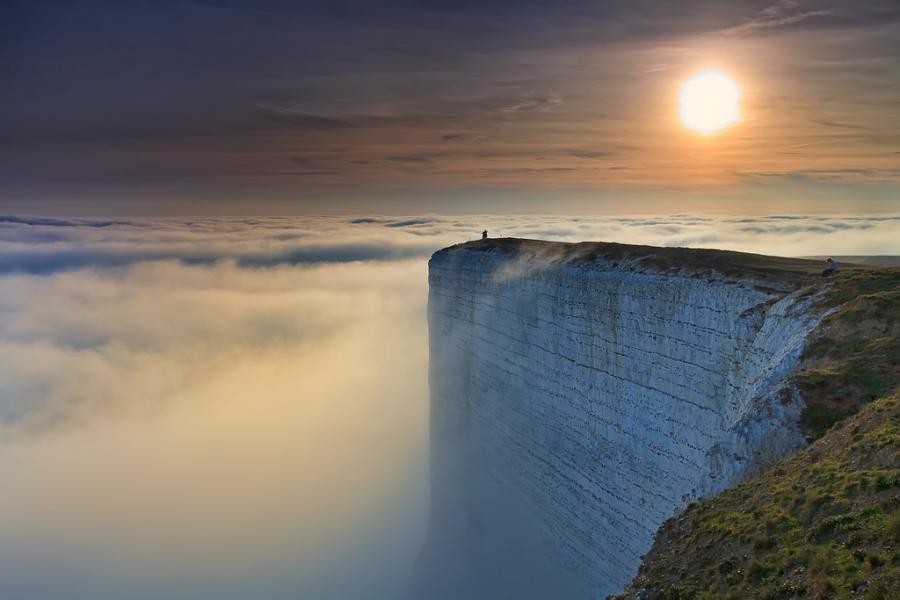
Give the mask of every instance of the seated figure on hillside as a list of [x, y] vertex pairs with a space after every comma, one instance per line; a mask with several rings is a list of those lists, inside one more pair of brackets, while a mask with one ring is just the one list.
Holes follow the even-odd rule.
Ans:
[[832, 258], [830, 257], [826, 259], [826, 266], [822, 273], [822, 277], [826, 277], [831, 275], [836, 272], [838, 268], [838, 263]]

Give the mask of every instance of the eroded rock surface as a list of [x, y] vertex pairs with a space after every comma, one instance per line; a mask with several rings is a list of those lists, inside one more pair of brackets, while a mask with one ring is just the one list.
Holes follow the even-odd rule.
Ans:
[[598, 254], [577, 259], [551, 244], [537, 252], [478, 244], [443, 249], [431, 258], [429, 307], [433, 490], [429, 557], [440, 562], [443, 581], [429, 592], [435, 597], [494, 597], [504, 593], [542, 597], [545, 589], [565, 590], [559, 597], [595, 598], [620, 591], [635, 574], [661, 523], [697, 498], [716, 493], [804, 445], [796, 422], [802, 404], [785, 382], [820, 315], [809, 309], [810, 300], [782, 281], [727, 276], [711, 269], [659, 265], [642, 257]]

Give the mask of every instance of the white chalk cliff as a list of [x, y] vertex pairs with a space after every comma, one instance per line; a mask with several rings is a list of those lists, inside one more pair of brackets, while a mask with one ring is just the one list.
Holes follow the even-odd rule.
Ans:
[[598, 598], [621, 591], [636, 572], [660, 524], [694, 500], [721, 491], [805, 444], [796, 424], [802, 403], [786, 382], [820, 316], [808, 310], [810, 301], [783, 279], [736, 275], [692, 263], [698, 251], [667, 249], [664, 258], [618, 245], [576, 245], [506, 240], [490, 240], [447, 248], [434, 254], [429, 263], [429, 309], [432, 460], [432, 500], [427, 593], [433, 598]]

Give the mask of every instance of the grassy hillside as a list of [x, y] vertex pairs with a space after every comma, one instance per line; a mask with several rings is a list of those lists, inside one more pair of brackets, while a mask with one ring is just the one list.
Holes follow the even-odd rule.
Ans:
[[710, 499], [697, 503], [664, 525], [627, 598], [643, 588], [642, 598], [853, 598], [887, 599], [900, 597], [900, 401], [897, 395], [875, 401], [807, 449], [765, 473]]
[[[845, 598], [900, 599], [900, 399], [896, 391], [900, 382], [900, 269], [844, 271], [828, 283], [817, 309], [834, 311], [824, 322], [806, 351], [794, 380], [808, 404], [802, 419], [810, 437], [819, 439], [807, 449], [750, 480], [715, 497], [698, 502], [663, 526], [639, 573], [625, 597], [649, 600], [667, 598]], [[808, 292], [819, 293], [824, 289], [815, 284]]]
[[820, 305], [820, 309], [839, 307], [822, 324], [816, 336], [806, 349], [800, 369], [795, 378], [807, 404], [803, 417], [810, 437], [818, 437], [836, 422], [855, 413], [864, 405], [891, 392], [900, 382], [900, 268], [839, 273], [831, 283]]

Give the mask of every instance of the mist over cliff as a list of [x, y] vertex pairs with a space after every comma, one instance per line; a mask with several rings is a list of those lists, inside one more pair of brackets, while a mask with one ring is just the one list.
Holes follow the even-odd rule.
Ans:
[[[425, 329], [426, 259], [439, 248], [474, 238], [486, 227], [491, 234], [564, 240], [601, 239], [668, 246], [690, 244], [793, 255], [898, 254], [898, 216], [454, 216], [449, 215], [207, 218], [107, 218], [0, 215], [0, 474], [5, 485], [0, 508], [0, 598], [108, 598], [396, 598], [405, 585], [426, 523], [428, 442], [427, 333]], [[571, 577], [547, 575], [546, 548], [513, 511], [520, 495], [479, 485], [487, 500], [509, 501], [501, 510], [518, 534], [499, 539], [482, 575], [486, 591], [502, 567], [529, 592], [559, 598]], [[547, 262], [506, 261], [509, 287]], [[506, 288], [518, 298], [510, 307], [545, 307], [549, 300], [526, 289]], [[529, 382], [555, 364], [530, 364]], [[456, 294], [456, 284], [451, 271], [444, 283]], [[505, 319], [501, 328], [519, 327], [515, 319]], [[494, 288], [466, 287], [474, 295]], [[504, 338], [490, 332], [491, 344]]]
[[694, 500], [718, 492], [803, 446], [804, 440], [796, 425], [802, 402], [787, 381], [808, 336], [822, 316], [810, 308], [811, 296], [797, 291], [791, 269], [811, 269], [815, 263], [773, 260], [755, 266], [747, 255], [600, 244], [557, 244], [504, 239], [464, 244], [434, 253], [429, 267], [429, 301], [432, 474], [432, 517], [424, 588], [433, 596], [450, 598], [541, 597], [594, 598], [620, 591], [636, 572], [660, 524]]

